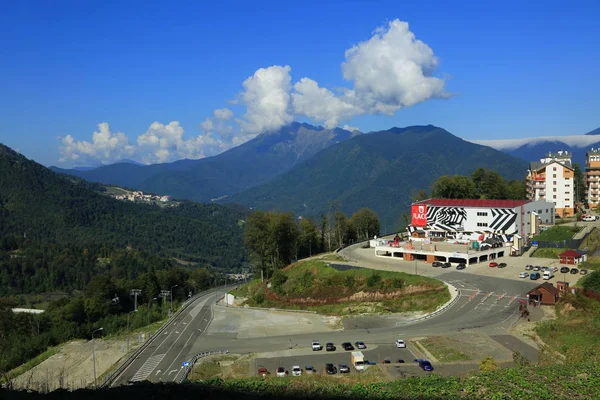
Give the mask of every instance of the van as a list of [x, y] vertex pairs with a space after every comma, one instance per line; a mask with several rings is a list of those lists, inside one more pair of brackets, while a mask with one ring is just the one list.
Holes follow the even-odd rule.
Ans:
[[532, 280], [536, 280], [540, 278], [540, 273], [538, 272], [533, 272], [532, 274], [531, 272], [530, 279]]
[[554, 277], [554, 274], [552, 270], [545, 270], [543, 274], [543, 280], [548, 280]]

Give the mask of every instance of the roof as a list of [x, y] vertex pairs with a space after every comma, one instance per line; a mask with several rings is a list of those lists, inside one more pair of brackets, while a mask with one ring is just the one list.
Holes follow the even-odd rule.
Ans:
[[545, 282], [540, 285], [530, 290], [528, 293], [533, 294], [540, 294], [539, 289], [543, 289], [555, 296], [559, 296], [559, 290], [550, 283], [549, 282]]
[[413, 204], [427, 205], [430, 206], [471, 207], [494, 208], [514, 208], [522, 206], [530, 202], [530, 200], [492, 200], [470, 199], [427, 199]]
[[568, 164], [563, 161], [565, 160], [553, 160], [546, 163], [534, 161], [530, 163], [530, 171], [537, 171], [543, 168], [544, 169], [548, 166], [552, 165], [553, 164], [558, 164], [568, 169], [573, 170], [575, 169], [570, 165], [566, 165]]
[[578, 251], [569, 249], [560, 254], [559, 253], [559, 257], [581, 257], [582, 255], [583, 254]]

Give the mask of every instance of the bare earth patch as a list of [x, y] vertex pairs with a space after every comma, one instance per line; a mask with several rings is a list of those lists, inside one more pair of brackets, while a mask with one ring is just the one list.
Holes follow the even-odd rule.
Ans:
[[[92, 342], [79, 340], [66, 343], [59, 348], [58, 352], [40, 364], [16, 378], [12, 382], [15, 388], [41, 391], [45, 392], [63, 388], [72, 390], [89, 386], [94, 382], [92, 355]], [[103, 340], [95, 339], [96, 370], [98, 379], [120, 359], [125, 355], [126, 342], [121, 340]]]

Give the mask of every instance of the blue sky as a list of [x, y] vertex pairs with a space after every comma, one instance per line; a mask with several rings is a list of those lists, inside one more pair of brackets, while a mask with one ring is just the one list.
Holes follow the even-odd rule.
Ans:
[[[600, 6], [597, 1], [429, 1], [177, 2], [176, 6], [150, 1], [25, 1], [6, 3], [0, 16], [0, 141], [45, 165], [83, 165], [125, 158], [154, 162], [212, 155], [293, 119], [321, 124], [357, 127], [363, 132], [417, 124], [435, 124], [465, 139], [491, 139], [580, 134], [600, 126], [600, 81], [598, 77], [600, 30], [597, 24]], [[423, 68], [401, 76], [387, 70], [386, 65], [415, 66]], [[401, 41], [412, 34], [433, 52], [411, 43], [401, 45]], [[378, 26], [383, 28], [376, 46], [367, 46]], [[388, 73], [400, 77], [393, 90], [382, 84], [390, 81]], [[381, 70], [371, 68], [388, 49]], [[359, 46], [352, 61], [344, 53], [354, 46]], [[409, 23], [408, 31], [403, 31], [402, 21]]]

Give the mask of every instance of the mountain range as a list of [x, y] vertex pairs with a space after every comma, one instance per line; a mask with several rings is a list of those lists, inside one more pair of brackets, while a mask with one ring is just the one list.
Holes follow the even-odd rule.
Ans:
[[182, 160], [171, 163], [142, 166], [129, 163], [117, 163], [90, 170], [66, 170], [51, 166], [52, 171], [74, 175], [89, 181], [137, 189], [152, 193], [168, 194], [176, 198], [203, 201], [230, 196], [244, 190], [266, 182], [314, 155], [321, 150], [334, 144], [348, 139], [357, 134], [340, 128], [330, 129], [299, 123], [293, 123], [277, 131], [262, 134], [251, 140], [218, 155], [197, 160]]
[[554, 136], [547, 136], [528, 138], [491, 140], [473, 140], [474, 143], [491, 146], [492, 147], [528, 161], [538, 161], [549, 153], [554, 153], [559, 150], [567, 151], [572, 154], [572, 163], [579, 163], [583, 170], [585, 163], [585, 154], [592, 148], [600, 148], [600, 127], [582, 135]]
[[58, 174], [0, 144], [0, 237], [18, 236], [42, 243], [59, 243], [86, 246], [113, 245], [120, 248], [132, 247], [154, 255], [193, 261], [218, 267], [238, 267], [245, 258], [244, 246], [231, 246], [231, 243], [241, 243], [243, 228], [241, 223], [247, 214], [247, 209], [237, 206], [183, 202], [173, 207], [162, 208], [157, 206], [120, 201], [98, 192], [98, 184], [89, 183], [78, 178]]
[[463, 140], [441, 128], [430, 125], [399, 128], [365, 134], [353, 133], [339, 128], [330, 130], [305, 124], [293, 123], [276, 132], [260, 135], [254, 139], [217, 156], [198, 160], [183, 160], [168, 164], [141, 166], [121, 163], [86, 171], [62, 170], [54, 168], [55, 171], [71, 174], [92, 181], [134, 188], [150, 192], [199, 201], [213, 200], [222, 203], [239, 203], [254, 208], [293, 211], [298, 215], [315, 217], [327, 212], [330, 200], [339, 203], [342, 211], [350, 214], [362, 207], [370, 207], [380, 215], [383, 227], [397, 223], [401, 212], [407, 210], [413, 194], [422, 189], [428, 190], [438, 176], [457, 174], [468, 175], [477, 168], [493, 169], [507, 179], [523, 179], [527, 169], [527, 162], [496, 150]]

